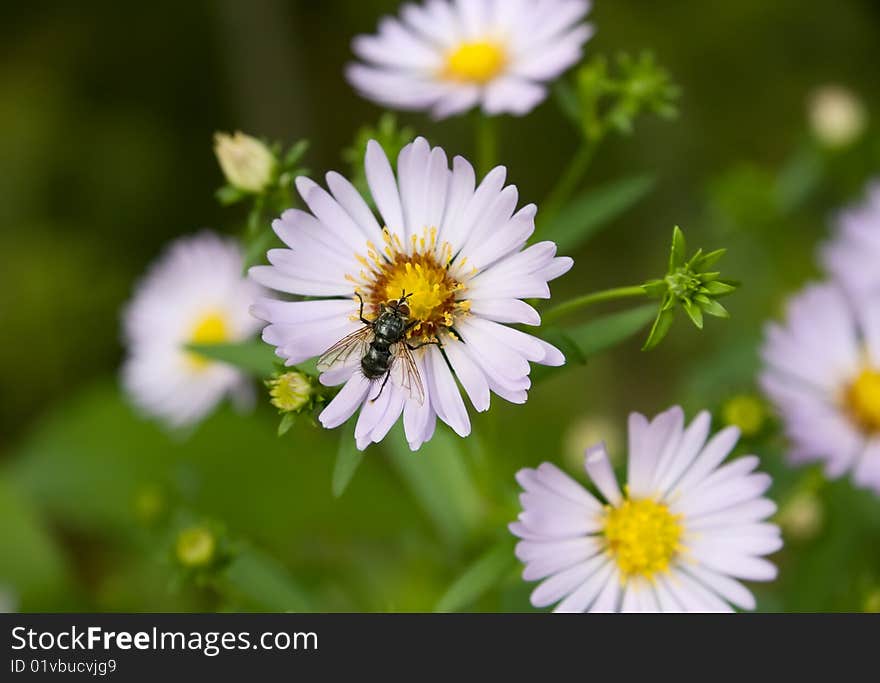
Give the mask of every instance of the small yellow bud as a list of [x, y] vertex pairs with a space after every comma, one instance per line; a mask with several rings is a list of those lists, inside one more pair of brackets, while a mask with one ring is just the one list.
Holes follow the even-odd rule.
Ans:
[[622, 434], [619, 425], [614, 421], [605, 416], [598, 415], [581, 417], [573, 422], [566, 431], [563, 446], [566, 462], [574, 471], [583, 472], [584, 462], [584, 452], [588, 448], [604, 441], [610, 458], [613, 465], [619, 459], [623, 442]]
[[165, 509], [165, 500], [161, 490], [153, 486], [149, 486], [141, 489], [137, 494], [134, 501], [134, 506], [135, 514], [142, 523], [151, 524], [157, 520], [163, 513]]
[[786, 503], [782, 507], [776, 520], [782, 528], [785, 534], [791, 538], [801, 540], [807, 540], [815, 536], [821, 528], [823, 520], [823, 508], [820, 499], [812, 491], [803, 491], [798, 493]]
[[880, 588], [877, 588], [868, 594], [863, 603], [863, 612], [868, 613], [880, 613]]
[[809, 121], [815, 136], [823, 145], [833, 148], [846, 147], [860, 137], [866, 126], [867, 116], [863, 103], [851, 90], [838, 85], [828, 85], [817, 89], [811, 94], [808, 104]]
[[721, 416], [724, 423], [729, 426], [734, 426], [739, 428], [743, 436], [748, 437], [755, 436], [761, 431], [767, 416], [764, 404], [759, 398], [749, 395], [741, 395], [732, 398], [725, 402], [721, 411]]
[[293, 412], [301, 409], [308, 403], [313, 391], [312, 383], [308, 377], [302, 373], [295, 371], [287, 372], [269, 380], [268, 385], [272, 405], [284, 412]]
[[208, 529], [204, 527], [192, 527], [181, 531], [178, 535], [175, 548], [177, 560], [185, 567], [194, 569], [209, 566], [215, 558], [216, 548], [216, 540], [214, 534]]
[[271, 151], [262, 141], [238, 131], [233, 135], [217, 132], [214, 138], [214, 147], [217, 158], [226, 179], [231, 185], [241, 190], [257, 194], [263, 192], [272, 181], [277, 162]]

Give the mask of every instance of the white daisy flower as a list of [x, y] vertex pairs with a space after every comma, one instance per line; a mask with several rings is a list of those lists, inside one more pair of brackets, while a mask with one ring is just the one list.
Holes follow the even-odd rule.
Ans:
[[[272, 224], [276, 233], [290, 248], [269, 251], [270, 266], [256, 266], [249, 271], [255, 281], [285, 293], [317, 298], [306, 301], [261, 300], [253, 313], [269, 323], [262, 336], [290, 366], [324, 353], [348, 335], [370, 328], [360, 321], [360, 297], [365, 317], [371, 321], [405, 295], [409, 326], [406, 336], [414, 368], [412, 373], [391, 372], [379, 381], [368, 379], [361, 364], [366, 346], [321, 374], [322, 384], [345, 386], [320, 414], [320, 421], [327, 429], [339, 426], [361, 408], [355, 432], [358, 448], [382, 440], [402, 413], [409, 446], [415, 450], [432, 436], [437, 416], [463, 437], [470, 432], [469, 418], [456, 378], [478, 412], [489, 409], [491, 391], [514, 404], [526, 402], [531, 361], [551, 366], [564, 364], [563, 354], [547, 343], [503, 323], [540, 324], [539, 314], [522, 298], [549, 298], [548, 281], [567, 272], [573, 260], [555, 256], [556, 245], [547, 241], [523, 248], [534, 229], [536, 207], [532, 203], [515, 212], [519, 194], [515, 186], [505, 186], [506, 168], [497, 166], [477, 186], [473, 168], [464, 158], [456, 157], [451, 171], [444, 151], [420, 137], [399, 152], [397, 179], [381, 146], [373, 140], [366, 146], [365, 171], [371, 194], [382, 218], [382, 224], [350, 182], [334, 171], [326, 175], [329, 193], [308, 178], [298, 178], [296, 185], [310, 212], [291, 209]], [[403, 368], [403, 358], [391, 367]]]
[[542, 581], [530, 596], [535, 608], [553, 605], [558, 612], [672, 612], [676, 611], [729, 612], [733, 606], [754, 610], [755, 598], [738, 580], [767, 581], [776, 577], [776, 567], [761, 556], [777, 551], [783, 545], [778, 527], [763, 521], [777, 510], [773, 502], [762, 496], [772, 483], [768, 475], [754, 472], [760, 460], [752, 454], [721, 465], [739, 439], [739, 430], [730, 426], [709, 439], [710, 415], [703, 411], [685, 428], [683, 409], [675, 407], [649, 421], [637, 412], [630, 415], [627, 484], [621, 491], [603, 443], [586, 450], [585, 469], [604, 499], [604, 504], [551, 463], [519, 471], [516, 478], [525, 491], [520, 496], [523, 511], [509, 529], [520, 538], [515, 554], [525, 565], [523, 579]]
[[827, 476], [836, 477], [850, 471], [856, 484], [880, 492], [880, 301], [850, 300], [835, 284], [812, 285], [788, 303], [786, 325], [770, 324], [762, 351], [765, 367], [760, 384], [783, 418], [787, 435], [792, 443], [791, 459], [797, 463], [824, 461]]
[[866, 200], [861, 204], [850, 208], [841, 213], [836, 222], [836, 236], [821, 249], [821, 259], [825, 267], [833, 276], [851, 295], [859, 297], [872, 295], [880, 300], [880, 226], [880, 181], [876, 181], [869, 186]]
[[132, 300], [124, 311], [124, 339], [128, 354], [122, 370], [124, 386], [134, 403], [146, 414], [159, 418], [175, 428], [201, 420], [227, 393], [240, 400], [248, 396], [249, 388], [246, 378], [234, 368], [188, 351], [184, 347], [191, 343], [221, 343], [241, 341], [254, 335], [261, 324], [249, 314], [249, 307], [261, 291], [260, 287], [243, 276], [243, 253], [234, 241], [204, 232], [172, 243], [139, 284]]
[[581, 59], [583, 46], [593, 33], [593, 26], [581, 22], [592, 5], [588, 0], [428, 0], [422, 4], [408, 3], [401, 8], [400, 19], [388, 17], [381, 19], [378, 35], [355, 37], [352, 51], [367, 64], [355, 63], [347, 68], [347, 78], [362, 95], [383, 105], [406, 110], [430, 110], [434, 118], [444, 118], [480, 105], [487, 115], [507, 113], [523, 116], [546, 98], [547, 84]]

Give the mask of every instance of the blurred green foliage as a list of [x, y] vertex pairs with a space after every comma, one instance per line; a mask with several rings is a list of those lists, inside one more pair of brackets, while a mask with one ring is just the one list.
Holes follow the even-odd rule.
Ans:
[[[880, 111], [873, 67], [880, 30], [880, 4], [856, 0], [807, 8], [797, 1], [732, 0], [711, 6], [692, 0], [656, 3], [598, 0], [592, 18], [599, 31], [587, 54], [651, 51], [681, 87], [678, 122], [647, 120], [628, 138], [616, 138], [599, 149], [582, 188], [584, 200], [606, 197], [604, 230], [571, 242], [576, 268], [553, 286], [556, 300], [649, 277], [667, 247], [669, 226], [683, 224], [692, 243], [727, 247], [724, 269], [745, 283], [728, 304], [733, 319], [697, 334], [677, 325], [657, 351], [640, 355], [638, 335], [651, 317], [638, 309], [617, 319], [626, 343], [566, 370], [547, 374], [523, 408], [495, 400], [491, 412], [474, 416], [473, 435], [464, 441], [443, 430], [415, 456], [397, 436], [342, 465], [358, 472], [335, 471], [339, 437], [299, 420], [283, 439], [276, 436], [278, 417], [264, 401], [253, 418], [224, 408], [189, 435], [171, 435], [137, 418], [121, 397], [114, 379], [120, 356], [118, 316], [135, 280], [168, 239], [207, 226], [232, 232], [246, 219], [243, 208], [220, 209], [212, 196], [223, 181], [210, 149], [214, 131], [243, 129], [273, 140], [310, 139], [309, 168], [345, 170], [356, 130], [379, 119], [379, 109], [355, 96], [341, 76], [353, 34], [373, 30], [379, 15], [396, 9], [396, 0], [116, 3], [105, 0], [88, 4], [59, 2], [7, 3], [0, 9], [0, 128], [5, 132], [0, 161], [0, 586], [25, 610], [321, 609], [330, 610], [531, 609], [503, 528], [516, 514], [514, 471], [547, 459], [564, 465], [564, 446], [578, 421], [597, 413], [623, 424], [628, 410], [655, 412], [673, 403], [719, 411], [729, 397], [752, 391], [762, 323], [777, 312], [785, 295], [816, 274], [813, 253], [834, 208], [858, 195], [866, 179], [880, 170], [880, 136], [874, 121], [857, 147], [823, 151], [807, 132], [805, 105], [811, 89], [826, 82], [842, 82], [863, 97], [870, 116]], [[740, 446], [760, 454], [782, 508], [807, 490], [822, 513], [813, 535], [786, 534], [779, 581], [756, 589], [763, 610], [859, 610], [880, 585], [880, 501], [843, 480], [815, 487], [816, 473], [785, 467], [782, 445], [768, 428]], [[576, 144], [578, 132], [564, 125], [551, 99], [527, 119], [501, 119], [499, 154], [525, 201], [541, 202]], [[191, 523], [218, 529], [232, 555], [210, 581], [193, 581], [174, 563], [174, 535]], [[435, 124], [420, 115], [400, 115], [398, 122], [456, 154], [473, 154], [468, 117]], [[642, 200], [634, 209], [618, 210], [613, 200], [622, 193]], [[587, 340], [593, 319], [613, 311], [592, 310], [579, 322]]]

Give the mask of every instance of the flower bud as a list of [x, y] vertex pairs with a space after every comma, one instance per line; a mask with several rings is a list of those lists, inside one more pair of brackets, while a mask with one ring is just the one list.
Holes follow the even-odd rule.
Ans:
[[815, 536], [821, 528], [823, 521], [823, 509], [819, 497], [811, 491], [803, 491], [798, 493], [783, 506], [778, 515], [777, 520], [786, 535], [792, 538], [800, 540], [807, 540]]
[[861, 135], [865, 128], [867, 116], [864, 106], [859, 98], [849, 90], [839, 85], [828, 85], [820, 88], [813, 92], [808, 101], [808, 116], [814, 135], [824, 145], [831, 148], [841, 148], [850, 145]]
[[267, 381], [271, 403], [280, 411], [286, 413], [299, 411], [307, 405], [312, 396], [313, 388], [310, 378], [301, 372], [291, 371], [279, 375]]
[[743, 436], [750, 437], [757, 435], [765, 424], [767, 413], [761, 399], [751, 395], [733, 396], [722, 405], [721, 415], [725, 424], [739, 428]]
[[175, 546], [175, 554], [178, 561], [183, 567], [190, 569], [197, 569], [207, 567], [213, 563], [216, 556], [217, 542], [213, 532], [202, 526], [186, 528], [178, 534]]
[[880, 588], [877, 588], [868, 594], [865, 599], [863, 605], [863, 612], [868, 613], [880, 613]]
[[603, 441], [613, 464], [617, 464], [624, 445], [623, 435], [617, 421], [611, 419], [605, 416], [585, 416], [573, 422], [566, 431], [564, 438], [564, 453], [566, 461], [574, 470], [581, 471], [583, 466], [584, 450]]
[[272, 182], [278, 162], [271, 150], [260, 140], [240, 132], [230, 135], [218, 132], [215, 136], [215, 153], [225, 177], [229, 184], [243, 191], [258, 194], [264, 191]]

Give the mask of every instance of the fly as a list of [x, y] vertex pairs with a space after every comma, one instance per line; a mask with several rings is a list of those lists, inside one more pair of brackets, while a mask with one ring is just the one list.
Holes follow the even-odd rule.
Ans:
[[419, 321], [410, 319], [410, 309], [406, 301], [412, 294], [403, 293], [398, 300], [381, 305], [377, 318], [372, 321], [364, 317], [364, 301], [360, 294], [356, 293], [360, 303], [359, 317], [364, 326], [340, 340], [324, 353], [317, 362], [317, 369], [322, 372], [344, 365], [358, 358], [361, 372], [369, 381], [383, 380], [379, 392], [371, 400], [378, 399], [393, 373], [396, 382], [421, 404], [424, 400], [424, 391], [418, 368], [412, 356], [412, 351], [425, 345], [439, 343], [432, 341], [412, 345], [407, 342], [407, 334]]

